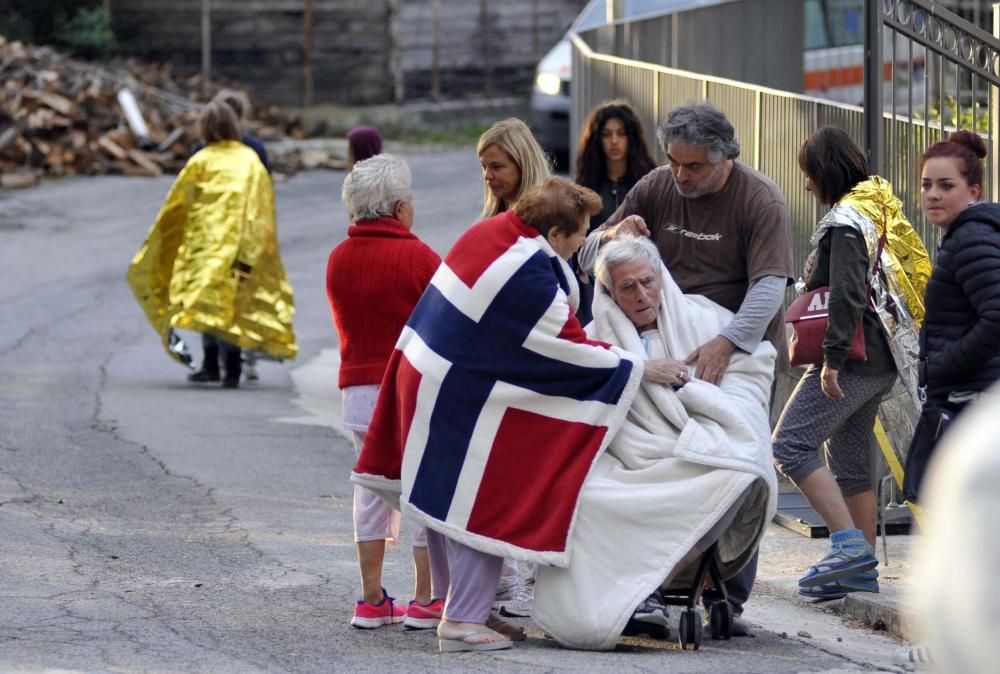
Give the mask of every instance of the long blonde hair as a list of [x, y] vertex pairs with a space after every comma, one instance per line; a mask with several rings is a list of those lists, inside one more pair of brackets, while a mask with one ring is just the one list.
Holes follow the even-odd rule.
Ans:
[[511, 208], [527, 189], [543, 182], [550, 174], [550, 167], [545, 155], [528, 128], [520, 119], [508, 118], [495, 123], [492, 127], [481, 135], [477, 145], [477, 156], [481, 156], [488, 147], [495, 145], [506, 153], [519, 169], [521, 177], [515, 197], [511, 203], [504, 203], [493, 195], [485, 181], [483, 185], [484, 192], [482, 218], [488, 218]]

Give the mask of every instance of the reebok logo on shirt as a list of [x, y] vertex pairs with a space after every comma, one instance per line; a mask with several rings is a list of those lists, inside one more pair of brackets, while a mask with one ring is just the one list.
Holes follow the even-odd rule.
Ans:
[[665, 227], [667, 232], [674, 233], [700, 241], [721, 241], [723, 235], [718, 233], [712, 234], [699, 233], [690, 231], [673, 224], [669, 224]]

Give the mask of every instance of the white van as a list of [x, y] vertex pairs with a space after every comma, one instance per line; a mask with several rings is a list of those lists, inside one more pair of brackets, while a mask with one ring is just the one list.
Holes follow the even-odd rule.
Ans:
[[[570, 90], [572, 75], [572, 52], [569, 39], [565, 37], [542, 58], [537, 67], [531, 99], [531, 128], [536, 138], [543, 148], [562, 162], [567, 159], [571, 141], [569, 124], [570, 106]], [[717, 4], [731, 0], [616, 0], [591, 0], [572, 23], [569, 32], [580, 32], [610, 24], [612, 20], [612, 5], [616, 5], [614, 20], [634, 20], [641, 17], [674, 12], [701, 6]]]
[[[567, 160], [570, 144], [569, 116], [570, 112], [570, 86], [572, 66], [572, 53], [569, 39], [565, 36], [542, 58], [537, 67], [531, 99], [531, 129], [541, 146], [563, 163]], [[569, 32], [578, 32], [607, 24], [607, 0], [591, 0], [572, 23]]]

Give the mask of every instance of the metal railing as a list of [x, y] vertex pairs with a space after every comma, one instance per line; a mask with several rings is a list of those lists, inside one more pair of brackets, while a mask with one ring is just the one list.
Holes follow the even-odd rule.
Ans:
[[[798, 270], [811, 249], [809, 240], [821, 211], [815, 200], [804, 188], [804, 178], [796, 163], [797, 149], [811, 132], [825, 124], [843, 127], [861, 144], [863, 135], [863, 111], [861, 107], [845, 105], [720, 78], [700, 75], [639, 61], [597, 53], [578, 35], [572, 35], [573, 53], [573, 91], [570, 117], [571, 137], [578, 137], [583, 123], [592, 108], [604, 100], [620, 97], [629, 100], [650, 134], [672, 108], [693, 100], [707, 100], [724, 112], [733, 124], [742, 146], [740, 160], [770, 177], [786, 196], [793, 221], [793, 250]], [[666, 160], [662, 147], [655, 147], [656, 161], [662, 165]]]

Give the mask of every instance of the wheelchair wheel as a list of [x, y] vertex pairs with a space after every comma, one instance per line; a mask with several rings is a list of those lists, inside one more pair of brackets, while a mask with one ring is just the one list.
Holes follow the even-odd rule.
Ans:
[[731, 639], [733, 630], [733, 606], [727, 601], [723, 600], [714, 603], [710, 606], [709, 619], [710, 634], [712, 639], [722, 639], [727, 640]]
[[679, 641], [682, 649], [687, 649], [698, 650], [702, 639], [702, 620], [701, 616], [697, 610], [687, 609], [681, 613], [679, 621]]

